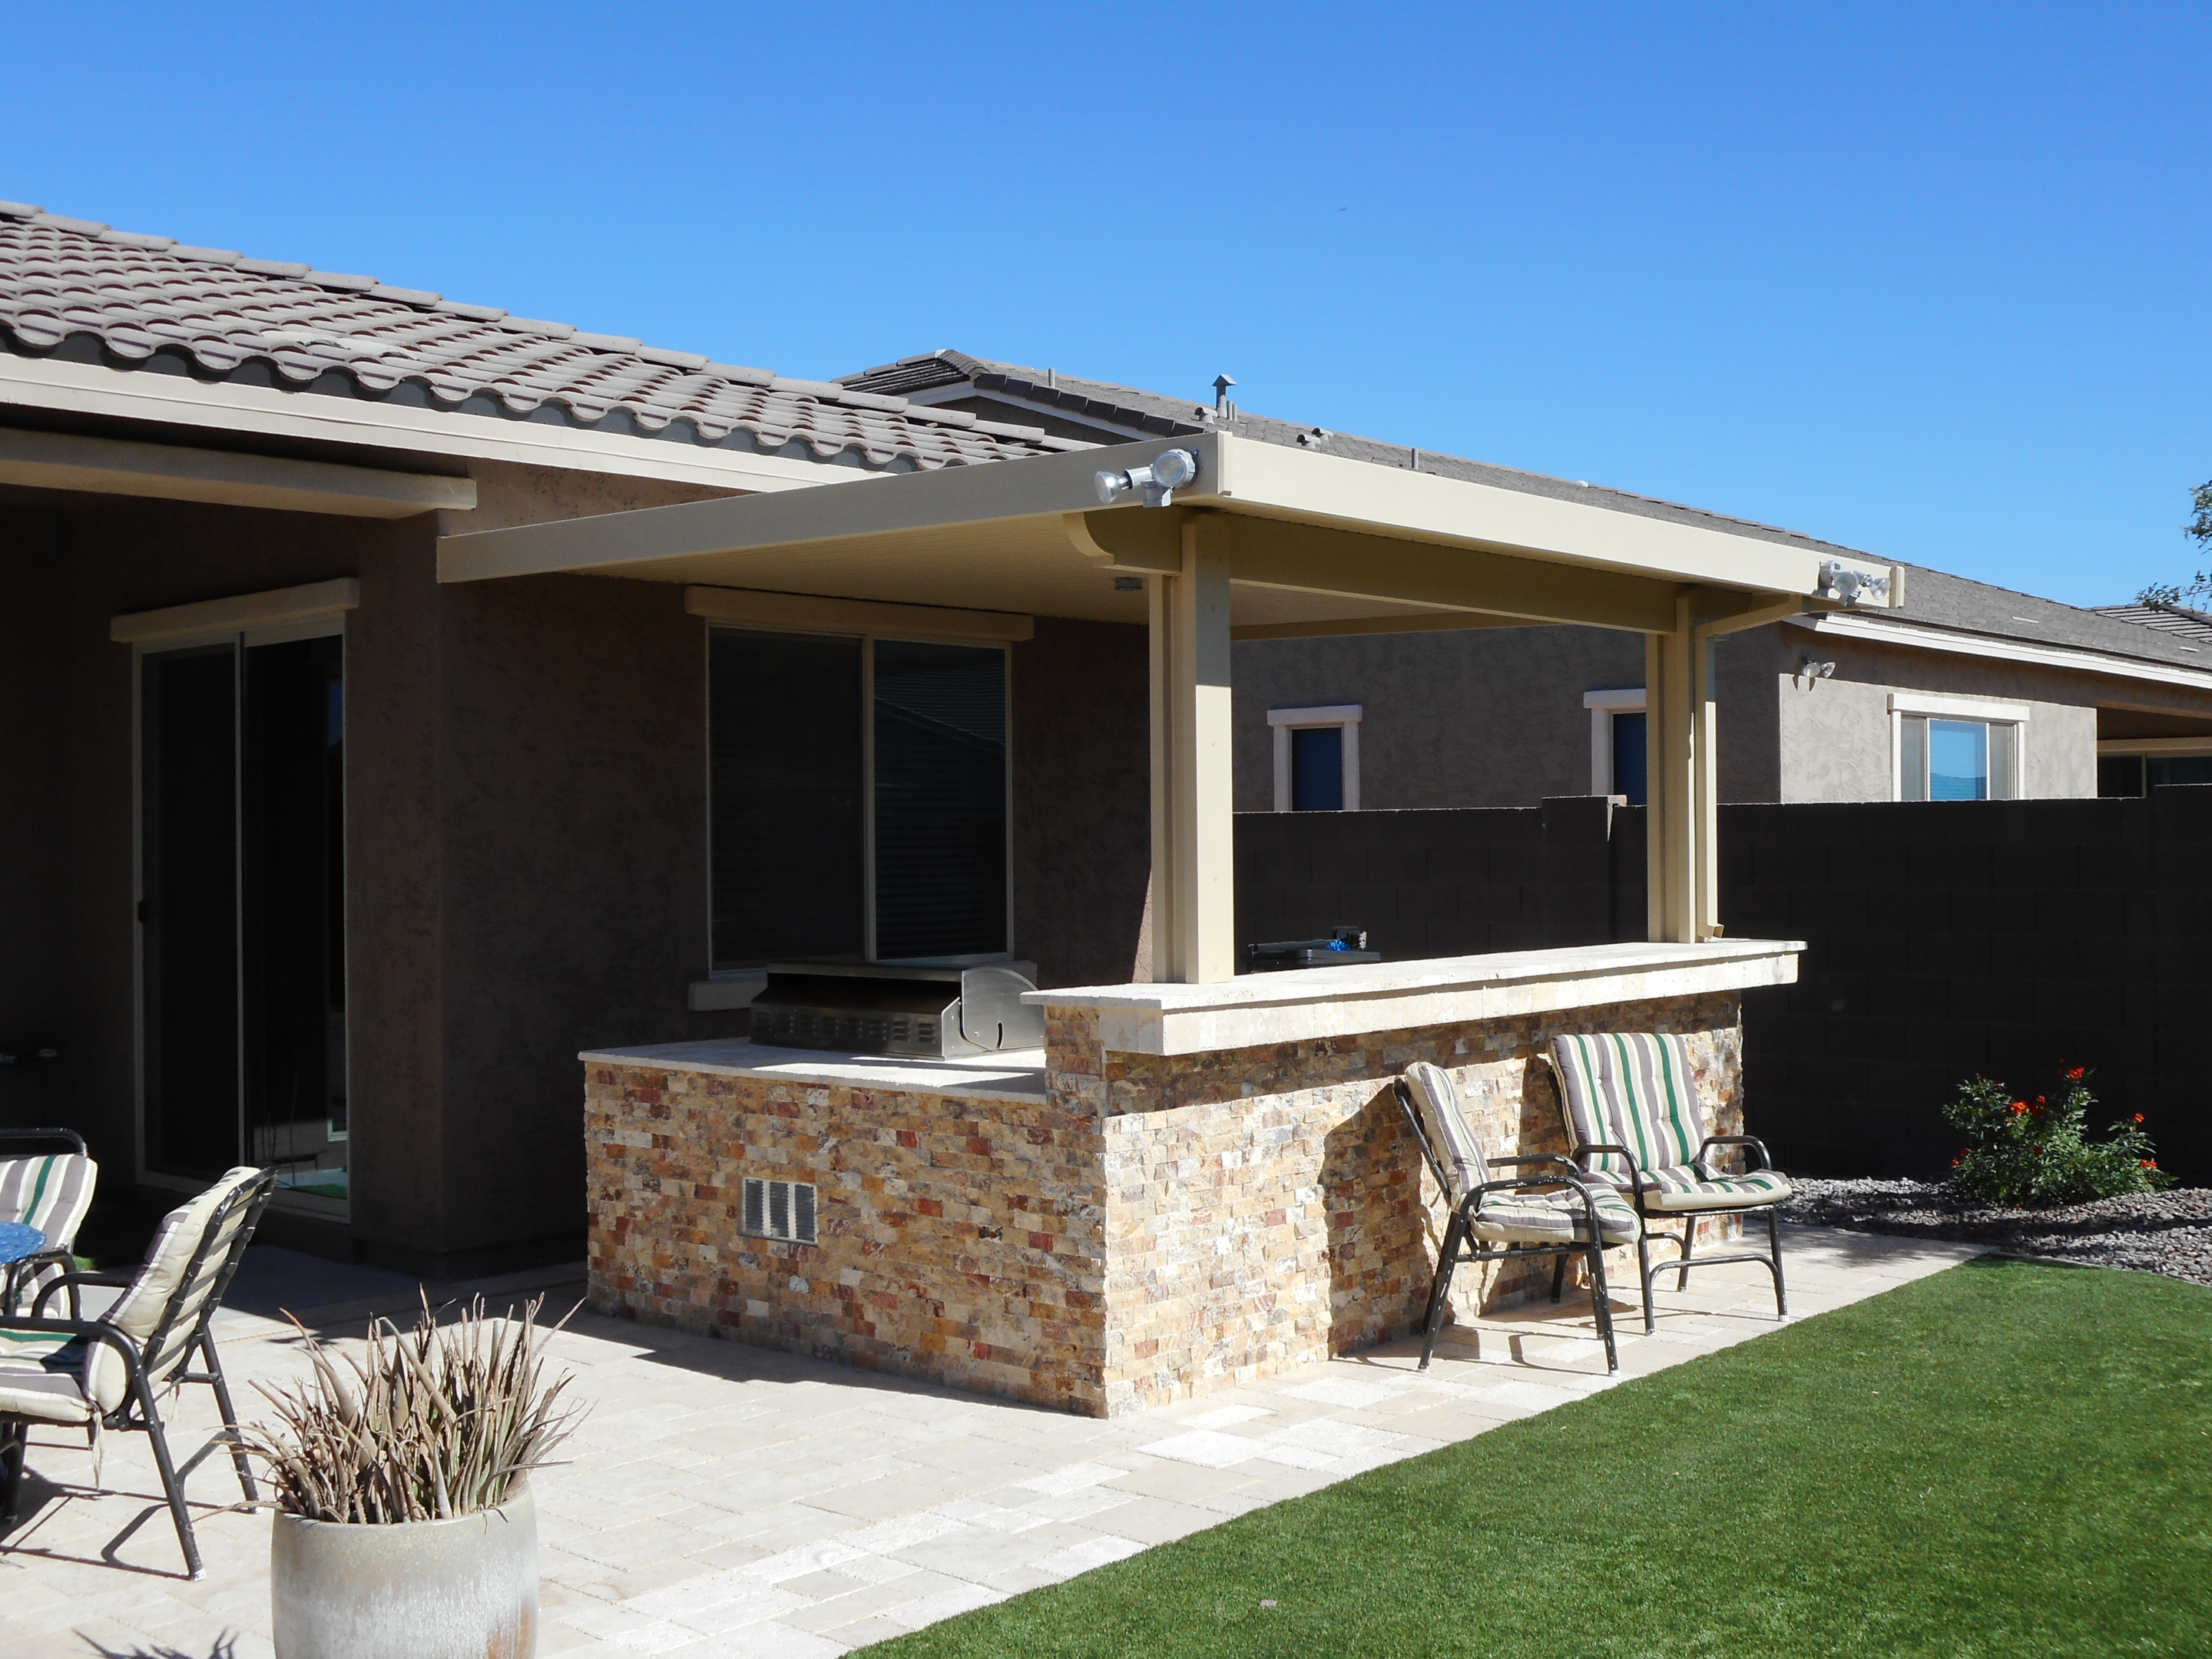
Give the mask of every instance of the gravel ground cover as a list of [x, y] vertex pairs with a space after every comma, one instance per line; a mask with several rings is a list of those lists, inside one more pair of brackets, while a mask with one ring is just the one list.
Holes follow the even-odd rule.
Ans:
[[1954, 1198], [1939, 1184], [1911, 1180], [1826, 1180], [1792, 1177], [1796, 1196], [1783, 1212], [1784, 1218], [1804, 1224], [1889, 1234], [1987, 1243], [2014, 1253], [2153, 1272], [2197, 1284], [2212, 1285], [2212, 1188], [2192, 1188], [2128, 1195], [2043, 1211], [1978, 1205]]

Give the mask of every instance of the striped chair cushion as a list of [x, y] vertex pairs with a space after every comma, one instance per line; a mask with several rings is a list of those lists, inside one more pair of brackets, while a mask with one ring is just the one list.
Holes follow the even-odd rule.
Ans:
[[[150, 1338], [174, 1302], [174, 1316], [158, 1351], [143, 1352], [143, 1368], [149, 1387], [160, 1384], [183, 1363], [198, 1313], [212, 1291], [231, 1243], [251, 1206], [244, 1204], [232, 1209], [219, 1236], [208, 1239], [208, 1247], [189, 1283], [185, 1277], [217, 1210], [231, 1194], [260, 1178], [261, 1170], [240, 1165], [165, 1218], [136, 1279], [102, 1317], [141, 1344]], [[89, 1390], [105, 1413], [117, 1409], [129, 1390], [123, 1361], [108, 1347], [94, 1348], [88, 1362]]]
[[[97, 1179], [98, 1165], [88, 1158], [71, 1152], [0, 1160], [0, 1219], [35, 1227], [46, 1235], [46, 1249], [70, 1250], [92, 1200]], [[40, 1288], [65, 1271], [58, 1263], [44, 1268], [26, 1280], [19, 1291], [22, 1304], [33, 1304]]]
[[[1580, 1194], [1562, 1190], [1555, 1193], [1498, 1193], [1486, 1195], [1479, 1206], [1473, 1228], [1476, 1239], [1488, 1243], [1589, 1243], [1589, 1215]], [[1634, 1243], [1641, 1228], [1636, 1212], [1613, 1190], [1601, 1189], [1595, 1196], [1601, 1240], [1608, 1245]]]
[[[1609, 1033], [1564, 1035], [1553, 1039], [1553, 1054], [1561, 1082], [1568, 1133], [1577, 1146], [1610, 1143], [1630, 1148], [1650, 1189], [1658, 1171], [1689, 1171], [1709, 1129], [1696, 1093], [1686, 1040], [1675, 1034]], [[1594, 1154], [1587, 1167], [1625, 1188], [1630, 1180], [1628, 1162], [1615, 1154]]]
[[1458, 1090], [1449, 1074], [1431, 1062], [1416, 1061], [1407, 1066], [1404, 1075], [1432, 1149], [1444, 1171], [1449, 1202], [1456, 1206], [1466, 1195], [1492, 1178], [1473, 1129], [1467, 1121]]
[[1644, 1200], [1647, 1209], [1662, 1212], [1685, 1212], [1732, 1209], [1778, 1202], [1790, 1196], [1793, 1189], [1786, 1178], [1778, 1171], [1765, 1170], [1738, 1176], [1714, 1174], [1706, 1165], [1698, 1165], [1688, 1170], [1673, 1170], [1656, 1172], [1647, 1180]]
[[83, 1386], [83, 1349], [75, 1338], [64, 1334], [0, 1332], [0, 1414], [78, 1426], [88, 1421], [93, 1411]]

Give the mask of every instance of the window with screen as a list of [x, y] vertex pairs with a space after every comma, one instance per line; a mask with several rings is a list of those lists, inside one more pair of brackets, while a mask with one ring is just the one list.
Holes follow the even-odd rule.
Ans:
[[741, 971], [778, 960], [909, 960], [1004, 956], [1009, 951], [1007, 656], [1006, 648], [716, 629], [709, 635], [709, 704], [711, 947], [715, 972]]
[[1928, 714], [1904, 714], [1899, 719], [1898, 769], [1899, 798], [1907, 800], [1963, 801], [2020, 799], [2021, 726], [2015, 722], [1945, 718]]

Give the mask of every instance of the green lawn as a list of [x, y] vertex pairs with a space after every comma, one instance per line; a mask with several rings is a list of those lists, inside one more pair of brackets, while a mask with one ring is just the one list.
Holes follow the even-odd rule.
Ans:
[[2212, 1291], [2145, 1274], [1988, 1259], [1431, 1454], [1371, 1473], [867, 1651], [880, 1659], [1339, 1656], [1642, 1659], [1662, 1656], [2212, 1655]]

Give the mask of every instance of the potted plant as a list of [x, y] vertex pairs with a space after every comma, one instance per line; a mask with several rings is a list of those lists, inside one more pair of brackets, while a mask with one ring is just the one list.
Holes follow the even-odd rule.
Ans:
[[525, 1659], [535, 1651], [538, 1604], [537, 1531], [527, 1478], [574, 1429], [582, 1413], [560, 1404], [569, 1377], [545, 1384], [538, 1298], [518, 1321], [488, 1318], [481, 1298], [441, 1327], [426, 1300], [416, 1328], [404, 1334], [387, 1320], [372, 1322], [362, 1352], [335, 1358], [301, 1328], [313, 1372], [307, 1382], [262, 1388], [278, 1419], [244, 1431], [246, 1447], [268, 1465], [276, 1492], [270, 1564], [274, 1645], [279, 1659]]

